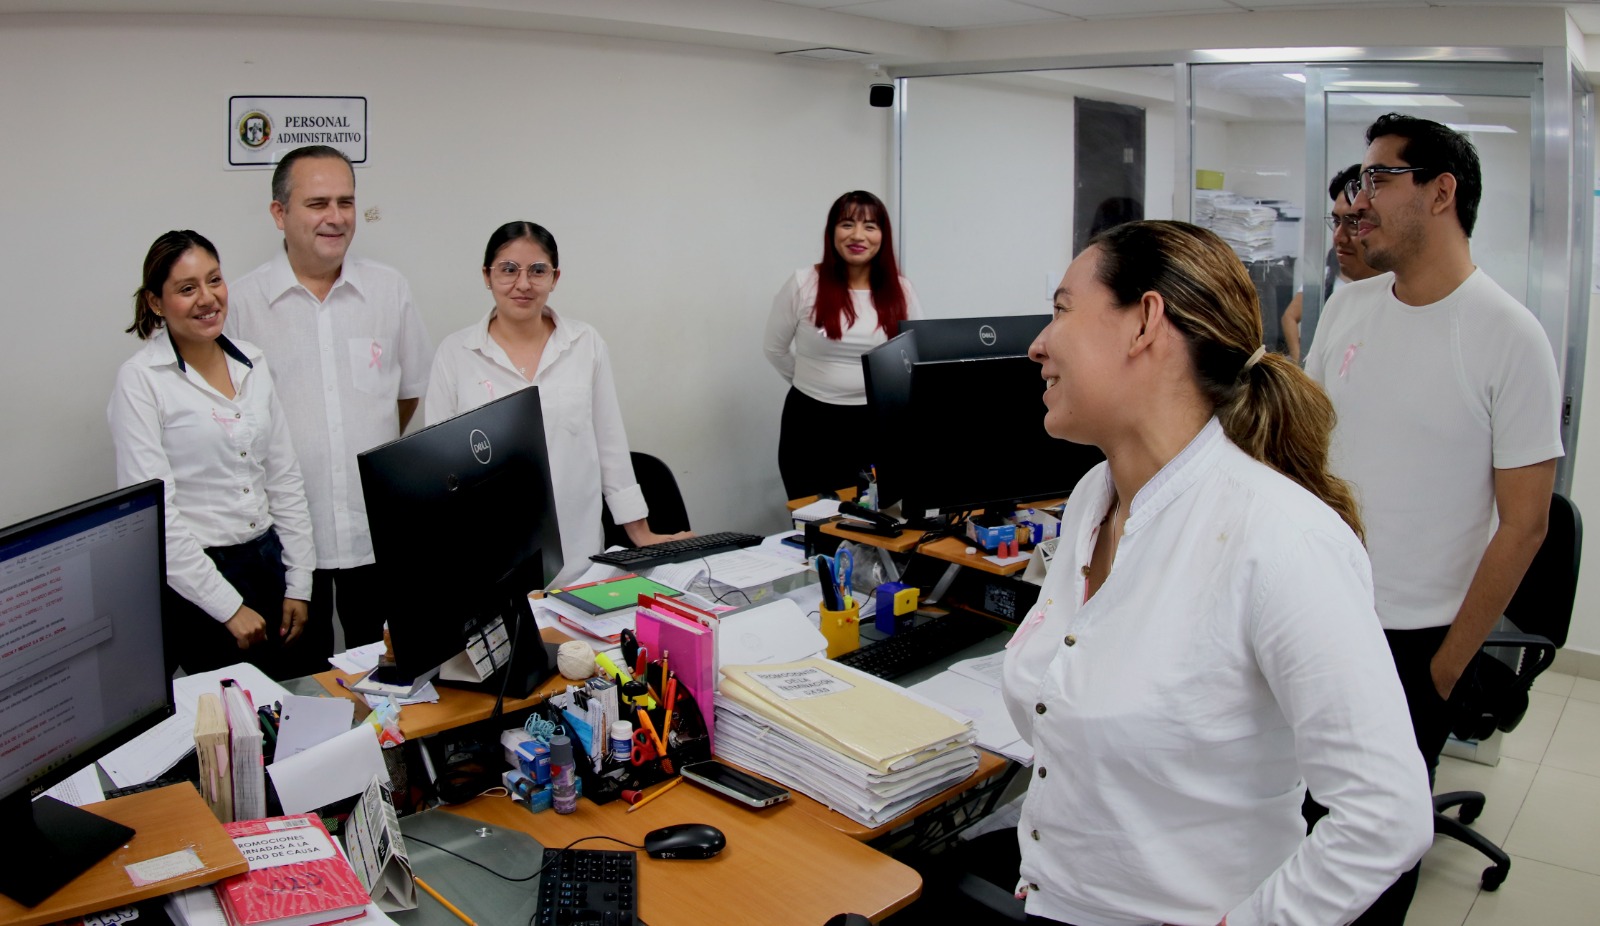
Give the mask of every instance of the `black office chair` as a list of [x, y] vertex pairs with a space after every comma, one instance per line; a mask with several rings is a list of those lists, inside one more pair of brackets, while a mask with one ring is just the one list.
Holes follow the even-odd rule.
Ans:
[[[653, 531], [659, 534], [671, 534], [691, 529], [688, 514], [676, 480], [670, 468], [660, 458], [636, 451], [631, 453], [633, 468], [649, 509], [648, 521]], [[602, 521], [605, 548], [614, 546], [633, 547], [623, 529], [615, 524], [608, 509], [602, 506]]]
[[[1516, 727], [1527, 710], [1532, 681], [1554, 661], [1556, 651], [1566, 640], [1575, 596], [1582, 543], [1582, 520], [1573, 502], [1557, 493], [1552, 496], [1547, 535], [1504, 614], [1520, 632], [1492, 632], [1450, 697], [1453, 733], [1462, 740], [1479, 740], [1490, 736], [1496, 729], [1508, 732]], [[1483, 810], [1486, 798], [1482, 793], [1465, 791], [1435, 795], [1435, 834], [1450, 836], [1479, 850], [1494, 863], [1482, 873], [1481, 885], [1485, 891], [1495, 891], [1509, 874], [1510, 858], [1504, 851], [1469, 826]], [[1459, 806], [1459, 817], [1450, 817], [1443, 811]]]

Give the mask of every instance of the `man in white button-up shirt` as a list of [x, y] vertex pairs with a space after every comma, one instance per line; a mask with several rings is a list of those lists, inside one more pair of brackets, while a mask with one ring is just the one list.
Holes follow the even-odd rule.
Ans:
[[228, 331], [260, 346], [271, 364], [303, 472], [311, 510], [317, 557], [309, 633], [320, 634], [321, 647], [332, 650], [332, 612], [336, 605], [348, 646], [370, 642], [381, 637], [382, 613], [367, 518], [355, 455], [395, 439], [403, 432], [426, 387], [432, 347], [404, 277], [387, 266], [347, 254], [356, 223], [354, 172], [347, 159], [334, 148], [314, 146], [289, 152], [274, 171], [271, 213], [284, 235], [284, 252], [234, 282]]

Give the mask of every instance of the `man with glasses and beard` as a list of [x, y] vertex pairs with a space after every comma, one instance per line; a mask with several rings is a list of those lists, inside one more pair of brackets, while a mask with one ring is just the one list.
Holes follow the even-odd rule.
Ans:
[[[1345, 195], [1358, 220], [1356, 235], [1364, 261], [1380, 275], [1342, 287], [1326, 305], [1305, 370], [1326, 389], [1338, 414], [1330, 456], [1333, 472], [1354, 484], [1361, 504], [1379, 614], [1407, 700], [1420, 750], [1432, 774], [1448, 734], [1447, 703], [1463, 673], [1505, 608], [1544, 537], [1558, 458], [1563, 455], [1559, 426], [1561, 395], [1552, 347], [1535, 317], [1473, 263], [1469, 244], [1483, 187], [1477, 151], [1464, 136], [1436, 122], [1390, 113], [1371, 124], [1360, 176], [1347, 184]], [[1417, 881], [1416, 868], [1401, 877], [1358, 923], [1402, 923]]]

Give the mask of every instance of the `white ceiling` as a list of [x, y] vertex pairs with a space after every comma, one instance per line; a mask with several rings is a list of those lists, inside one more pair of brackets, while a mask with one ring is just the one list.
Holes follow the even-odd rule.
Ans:
[[1070, 21], [1089, 21], [1169, 15], [1358, 9], [1406, 7], [1535, 6], [1567, 8], [1585, 34], [1600, 33], [1600, 0], [1573, 2], [1549, 2], [1545, 0], [841, 0], [774, 0], [782, 3], [911, 25], [945, 29], [958, 29]]
[[0, 0], [0, 14], [81, 14], [119, 16], [138, 14], [289, 16], [550, 31], [707, 45], [775, 53], [822, 46], [866, 51], [876, 64], [928, 63], [947, 58], [954, 43], [1004, 34], [1004, 27], [1057, 26], [1094, 21], [1113, 29], [1119, 20], [1183, 15], [1245, 17], [1258, 13], [1340, 10], [1378, 15], [1382, 9], [1440, 7], [1519, 7], [1567, 10], [1583, 33], [1600, 36], [1600, 0], [1186, 0]]

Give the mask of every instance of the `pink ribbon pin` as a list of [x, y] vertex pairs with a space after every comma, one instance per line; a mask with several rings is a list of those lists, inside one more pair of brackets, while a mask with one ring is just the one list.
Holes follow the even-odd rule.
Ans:
[[1356, 355], [1359, 345], [1355, 344], [1350, 344], [1344, 353], [1338, 376], [1339, 375], [1341, 379], [1345, 377]]
[[495, 389], [492, 381], [486, 379], [480, 382], [481, 384], [486, 390], [491, 401], [495, 398]]
[[369, 364], [369, 368], [375, 368], [380, 367], [380, 360], [383, 352], [379, 343], [375, 339], [371, 345], [371, 359]]
[[235, 418], [226, 417], [222, 415], [214, 408], [212, 414], [213, 420], [223, 427], [230, 433], [232, 428], [236, 422]]

